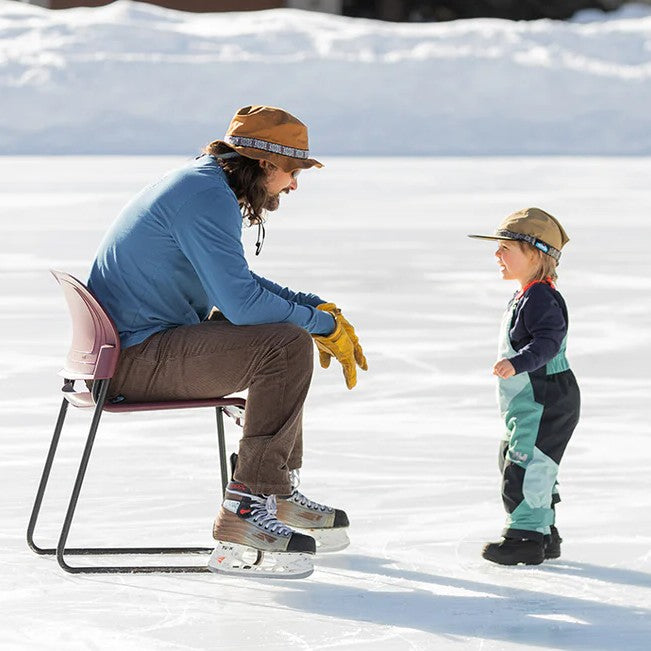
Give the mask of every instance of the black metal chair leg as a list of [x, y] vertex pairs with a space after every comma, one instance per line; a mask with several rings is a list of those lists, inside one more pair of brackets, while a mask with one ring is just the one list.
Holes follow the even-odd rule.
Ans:
[[175, 554], [204, 553], [211, 552], [213, 548], [205, 547], [125, 548], [86, 548], [66, 549], [65, 546], [88, 464], [109, 386], [109, 380], [102, 380], [102, 385], [99, 389], [97, 402], [83, 454], [56, 550], [57, 561], [63, 570], [72, 573], [201, 573], [210, 571], [206, 566], [181, 566], [70, 566], [65, 559], [65, 554]]
[[226, 457], [226, 451], [225, 436], [223, 416], [223, 411], [221, 407], [216, 407], [216, 412], [218, 436], [220, 463], [220, 469], [222, 485], [222, 496], [225, 496], [226, 487], [229, 481]]
[[57, 560], [62, 568], [71, 572], [72, 568], [66, 564], [63, 556], [69, 531], [88, 463], [103, 408], [107, 395], [109, 382], [102, 380], [99, 390], [96, 404], [89, 432], [70, 500], [62, 528], [57, 546]]
[[47, 484], [63, 426], [67, 412], [68, 402], [64, 397], [62, 402], [54, 432], [39, 485], [35, 501], [30, 518], [27, 533], [27, 542], [29, 546], [35, 553], [43, 555], [51, 555], [55, 553], [56, 548], [40, 548], [34, 541], [34, 533]]

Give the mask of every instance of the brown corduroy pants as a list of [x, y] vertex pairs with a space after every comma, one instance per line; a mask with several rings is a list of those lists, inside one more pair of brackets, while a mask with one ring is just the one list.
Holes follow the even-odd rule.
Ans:
[[109, 388], [109, 398], [121, 394], [130, 402], [216, 398], [247, 389], [248, 393], [243, 434], [240, 444], [235, 478], [249, 487], [255, 493], [288, 495], [291, 491], [289, 471], [300, 467], [302, 462], [302, 409], [310, 384], [313, 367], [313, 345], [311, 335], [305, 330], [292, 324], [283, 323], [246, 326], [237, 326], [217, 315], [209, 320], [196, 325], [175, 327], [155, 334], [140, 344], [124, 349], [121, 353], [117, 369]]

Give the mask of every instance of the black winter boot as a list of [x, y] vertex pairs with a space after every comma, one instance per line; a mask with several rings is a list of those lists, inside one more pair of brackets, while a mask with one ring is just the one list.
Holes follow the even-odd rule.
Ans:
[[561, 538], [557, 528], [553, 525], [551, 525], [551, 532], [549, 535], [545, 535], [544, 540], [544, 559], [558, 559], [561, 555], [561, 548], [562, 538]]
[[544, 549], [542, 541], [526, 539], [505, 537], [499, 542], [492, 542], [485, 545], [482, 551], [483, 558], [502, 565], [515, 565], [520, 564], [533, 565], [537, 565], [543, 562], [544, 558]]

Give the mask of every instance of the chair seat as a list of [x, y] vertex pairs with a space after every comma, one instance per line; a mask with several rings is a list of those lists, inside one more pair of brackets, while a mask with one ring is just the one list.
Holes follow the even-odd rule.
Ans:
[[[114, 404], [106, 402], [103, 408], [104, 411], [117, 413], [122, 412], [129, 412], [193, 408], [212, 407], [220, 407], [235, 406], [244, 408], [246, 403], [244, 398], [231, 397], [221, 398], [192, 400], [132, 403], [120, 403]], [[63, 394], [66, 400], [75, 407], [82, 408], [95, 408], [96, 405], [90, 392], [82, 392], [64, 391]]]

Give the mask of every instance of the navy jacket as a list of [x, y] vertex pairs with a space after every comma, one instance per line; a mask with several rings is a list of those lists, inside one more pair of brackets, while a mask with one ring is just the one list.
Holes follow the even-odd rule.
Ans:
[[559, 351], [568, 329], [568, 315], [565, 301], [559, 292], [546, 283], [536, 283], [529, 287], [522, 296], [516, 294], [510, 304], [517, 300], [509, 332], [511, 344], [518, 353], [509, 359], [515, 369], [516, 373], [531, 372], [543, 366], [553, 359]]

